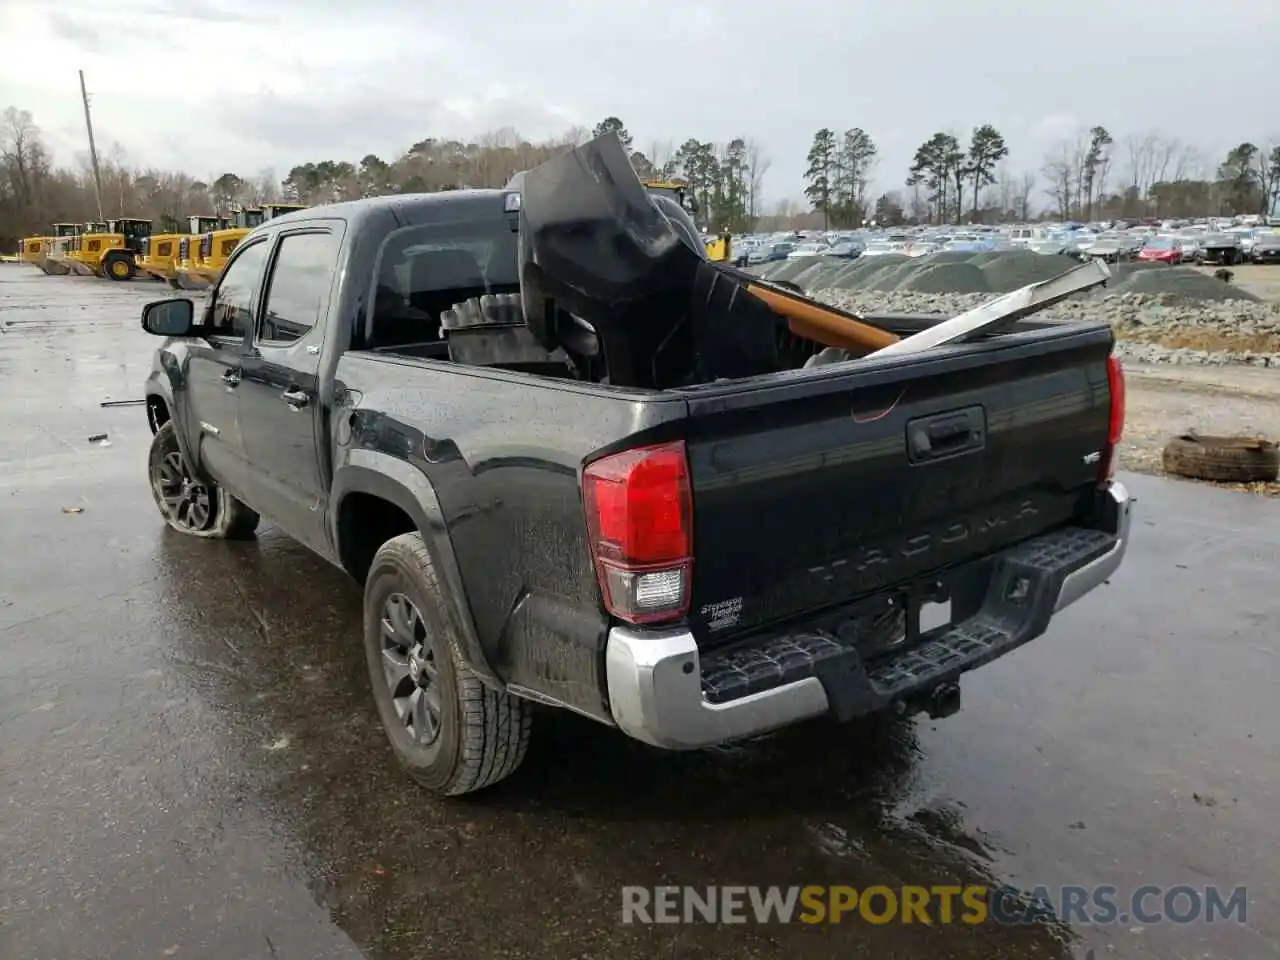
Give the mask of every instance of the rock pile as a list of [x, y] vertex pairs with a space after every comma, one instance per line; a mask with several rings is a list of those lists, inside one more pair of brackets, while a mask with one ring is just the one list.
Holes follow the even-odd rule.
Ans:
[[[832, 289], [889, 293], [902, 291], [936, 294], [1001, 294], [1034, 283], [1048, 280], [1078, 265], [1076, 260], [1062, 255], [1041, 255], [1023, 250], [976, 253], [945, 251], [917, 258], [896, 254], [866, 257], [851, 261], [838, 258], [818, 257], [781, 261], [757, 270], [766, 279], [790, 281], [809, 291]], [[1171, 267], [1157, 263], [1135, 262], [1111, 265], [1113, 278], [1108, 285], [1108, 293], [1170, 294], [1201, 301], [1240, 300], [1258, 303], [1258, 298], [1248, 292], [1188, 266]]]
[[[1280, 305], [1241, 300], [1192, 300], [1176, 294], [1104, 293], [1100, 296], [1087, 294], [1066, 300], [1045, 315], [1064, 320], [1102, 320], [1111, 324], [1121, 342], [1121, 355], [1142, 362], [1255, 365], [1280, 368]], [[925, 293], [903, 290], [888, 292], [830, 289], [810, 291], [815, 298], [846, 310], [867, 314], [917, 314], [954, 315], [990, 300], [991, 294], [957, 294]]]
[[[1062, 319], [1105, 320], [1116, 329], [1121, 355], [1142, 362], [1258, 365], [1280, 367], [1280, 304], [1263, 303], [1253, 294], [1191, 267], [1136, 262], [1111, 265], [1112, 278], [1106, 287], [1074, 297], [1053, 309], [1049, 315]], [[861, 313], [954, 315], [1004, 293], [1058, 276], [1078, 263], [1070, 257], [1018, 250], [977, 253], [946, 251], [918, 258], [895, 254], [849, 260], [820, 257], [769, 264], [757, 271], [768, 279], [789, 280], [820, 300]]]

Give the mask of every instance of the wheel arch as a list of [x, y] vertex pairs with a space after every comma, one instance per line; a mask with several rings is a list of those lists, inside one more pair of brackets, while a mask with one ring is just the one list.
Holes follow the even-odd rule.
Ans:
[[349, 462], [335, 472], [331, 493], [330, 537], [342, 567], [361, 584], [380, 545], [397, 535], [416, 531], [421, 535], [446, 594], [445, 599], [468, 666], [488, 685], [504, 690], [505, 683], [494, 671], [478, 636], [467, 600], [461, 572], [431, 480], [412, 465], [383, 453], [367, 450], [349, 450]]

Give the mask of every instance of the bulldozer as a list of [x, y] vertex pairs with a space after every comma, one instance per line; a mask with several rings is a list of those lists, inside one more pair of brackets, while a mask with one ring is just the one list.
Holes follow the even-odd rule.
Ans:
[[209, 216], [188, 216], [186, 233], [161, 233], [142, 239], [141, 254], [136, 261], [139, 272], [153, 279], [168, 282], [176, 278], [176, 272], [182, 252], [182, 244], [189, 237], [198, 237], [206, 233], [226, 228], [230, 222], [224, 218]]
[[[290, 212], [306, 209], [306, 205], [298, 204], [268, 203], [259, 208], [242, 209], [232, 216], [231, 226], [201, 234], [198, 240], [193, 236], [183, 238], [180, 244], [179, 259], [171, 285], [180, 289], [191, 290], [205, 289], [213, 283], [244, 236], [266, 221]], [[181, 248], [182, 243], [187, 245], [185, 256]]]
[[150, 236], [152, 222], [146, 219], [132, 218], [120, 218], [105, 222], [87, 225], [87, 230], [80, 238], [78, 251], [69, 264], [72, 271], [80, 275], [104, 277], [116, 281], [132, 280], [137, 272], [136, 258], [140, 255], [143, 241]]
[[[674, 201], [696, 219], [699, 213], [699, 208], [687, 181], [678, 178], [669, 180], [663, 179], [646, 179], [642, 182], [648, 192], [653, 195], [666, 197]], [[704, 240], [709, 260], [715, 262], [730, 262], [732, 253], [731, 233], [721, 232], [717, 236]]]
[[53, 237], [40, 258], [35, 261], [37, 266], [48, 275], [64, 276], [70, 273], [72, 258], [76, 242], [84, 230], [83, 224], [61, 222], [53, 224]]

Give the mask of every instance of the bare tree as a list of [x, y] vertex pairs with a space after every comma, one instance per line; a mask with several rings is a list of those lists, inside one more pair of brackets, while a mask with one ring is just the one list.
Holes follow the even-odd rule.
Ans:
[[647, 155], [655, 170], [662, 176], [669, 176], [672, 172], [675, 154], [675, 149], [673, 140], [669, 138], [665, 140], [654, 139], [650, 147]]
[[1256, 158], [1257, 168], [1257, 178], [1261, 188], [1261, 206], [1258, 212], [1263, 216], [1269, 216], [1280, 199], [1280, 132], [1265, 138]]
[[1031, 218], [1031, 212], [1030, 199], [1039, 181], [1038, 175], [1033, 171], [1025, 171], [1017, 187], [1016, 197], [1018, 206], [1019, 219], [1023, 222], [1029, 222]]
[[1140, 215], [1146, 212], [1152, 184], [1159, 182], [1168, 182], [1171, 173], [1177, 170], [1175, 160], [1184, 153], [1184, 146], [1176, 139], [1166, 139], [1155, 131], [1131, 136], [1125, 141], [1130, 189], [1128, 198], [1133, 202], [1126, 205], [1126, 214]]
[[1080, 161], [1076, 154], [1077, 144], [1068, 139], [1061, 139], [1045, 155], [1041, 172], [1047, 182], [1046, 192], [1054, 202], [1059, 218], [1063, 220], [1070, 219], [1073, 201], [1077, 196]]
[[1112, 169], [1114, 153], [1109, 146], [1100, 153], [1094, 176], [1094, 196], [1099, 203], [1105, 201], [1108, 178]]
[[1007, 162], [1001, 162], [995, 172], [996, 182], [995, 186], [996, 196], [995, 202], [999, 209], [999, 214], [1001, 218], [1007, 217], [1009, 211], [1013, 208], [1017, 187], [1014, 177]]
[[3, 114], [0, 130], [0, 157], [11, 167], [19, 200], [24, 205], [31, 203], [32, 198], [31, 167], [31, 157], [32, 145], [38, 141], [39, 131], [30, 112], [12, 107], [7, 107]]
[[746, 162], [748, 174], [746, 214], [748, 222], [753, 225], [761, 214], [764, 176], [771, 167], [772, 161], [764, 152], [759, 143], [753, 139], [746, 142]]
[[924, 191], [921, 183], [917, 181], [909, 184], [911, 190], [909, 198], [907, 212], [909, 217], [918, 223], [928, 222], [932, 219], [930, 205]]
[[1090, 186], [1091, 153], [1090, 132], [1081, 129], [1070, 142], [1069, 159], [1071, 170], [1071, 201], [1062, 219], [1069, 219], [1073, 216], [1083, 216], [1087, 205], [1086, 192]]
[[1181, 183], [1194, 179], [1198, 179], [1202, 172], [1203, 162], [1199, 151], [1194, 145], [1187, 143], [1180, 143], [1172, 164], [1170, 179], [1175, 183]]

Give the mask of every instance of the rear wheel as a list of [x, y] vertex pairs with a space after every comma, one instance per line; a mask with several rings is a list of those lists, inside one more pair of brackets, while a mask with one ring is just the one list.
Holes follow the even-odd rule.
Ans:
[[177, 531], [200, 538], [242, 539], [252, 535], [259, 523], [259, 515], [215, 483], [196, 477], [185, 460], [172, 421], [161, 426], [154, 436], [149, 457], [149, 471], [154, 500], [167, 524]]
[[127, 253], [119, 252], [110, 252], [103, 262], [103, 272], [106, 277], [114, 281], [126, 281], [131, 280], [135, 277], [137, 270], [133, 257]]
[[397, 759], [414, 780], [436, 795], [454, 796], [475, 791], [500, 781], [516, 770], [526, 754], [530, 732], [531, 703], [484, 685], [465, 662], [431, 558], [419, 532], [394, 537], [379, 549], [369, 569], [364, 596], [364, 637], [367, 662], [377, 710]]

